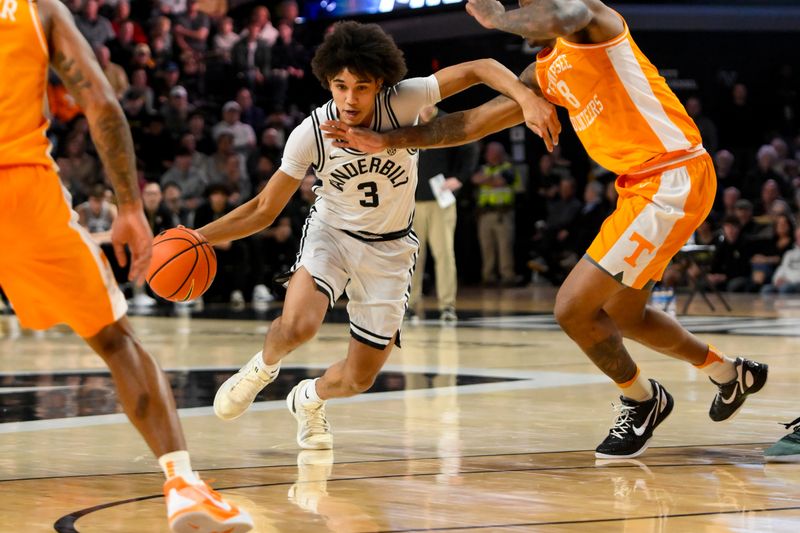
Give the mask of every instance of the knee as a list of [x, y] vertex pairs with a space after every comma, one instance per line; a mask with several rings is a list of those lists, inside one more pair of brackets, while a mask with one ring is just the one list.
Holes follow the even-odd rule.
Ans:
[[357, 375], [352, 374], [345, 376], [343, 387], [352, 395], [355, 395], [363, 393], [370, 389], [373, 385], [377, 375]]
[[135, 352], [136, 340], [131, 329], [122, 325], [119, 321], [105, 327], [94, 336], [86, 340], [91, 347], [105, 360], [124, 354]]
[[568, 335], [572, 336], [572, 333], [578, 330], [585, 321], [586, 317], [582, 317], [583, 311], [578, 300], [565, 295], [559, 290], [554, 307], [554, 317], [559, 325]]
[[296, 316], [288, 317], [285, 315], [281, 317], [281, 328], [284, 335], [289, 343], [295, 345], [299, 345], [312, 339], [316, 334], [320, 325], [313, 320], [306, 317]]

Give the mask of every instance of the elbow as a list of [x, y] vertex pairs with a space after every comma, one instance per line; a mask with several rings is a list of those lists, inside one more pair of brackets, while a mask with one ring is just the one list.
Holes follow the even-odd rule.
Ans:
[[569, 7], [559, 11], [553, 19], [552, 33], [557, 36], [566, 36], [571, 35], [585, 28], [592, 21], [592, 14], [589, 8], [583, 2], [573, 2]]

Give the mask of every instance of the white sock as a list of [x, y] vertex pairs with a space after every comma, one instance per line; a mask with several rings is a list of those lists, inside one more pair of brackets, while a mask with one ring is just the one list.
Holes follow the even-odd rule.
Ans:
[[318, 395], [316, 389], [316, 383], [319, 378], [310, 381], [299, 390], [298, 393], [300, 396], [300, 404], [305, 405], [313, 403], [320, 403], [323, 401]]
[[260, 351], [253, 357], [257, 359], [256, 373], [265, 381], [271, 381], [275, 379], [280, 370], [281, 362], [270, 365], [263, 361], [263, 351]]
[[653, 396], [652, 386], [648, 378], [642, 374], [637, 365], [636, 375], [632, 379], [624, 383], [617, 383], [617, 386], [621, 389], [623, 397], [639, 402], [645, 401], [651, 399]]
[[715, 382], [721, 384], [727, 383], [737, 378], [735, 366], [735, 361], [721, 353], [713, 346], [709, 344], [708, 353], [706, 359], [701, 365], [693, 365], [706, 374]]
[[180, 450], [165, 454], [158, 458], [159, 463], [167, 479], [178, 476], [183, 477], [189, 484], [196, 484], [201, 482], [191, 467], [190, 457], [188, 451]]

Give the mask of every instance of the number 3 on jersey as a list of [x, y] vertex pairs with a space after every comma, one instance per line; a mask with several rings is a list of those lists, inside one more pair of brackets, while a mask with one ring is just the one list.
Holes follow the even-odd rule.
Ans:
[[358, 185], [358, 190], [363, 190], [366, 197], [359, 202], [361, 206], [366, 207], [374, 208], [379, 206], [379, 198], [377, 192], [377, 184], [374, 182], [365, 182]]

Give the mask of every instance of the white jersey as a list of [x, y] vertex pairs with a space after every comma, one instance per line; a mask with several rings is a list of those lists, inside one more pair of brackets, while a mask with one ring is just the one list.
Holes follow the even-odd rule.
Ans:
[[[417, 181], [417, 150], [390, 149], [374, 154], [365, 154], [356, 150], [333, 147], [332, 140], [324, 138], [319, 127], [320, 123], [338, 118], [338, 111], [332, 100], [315, 110], [291, 133], [285, 147], [280, 170], [297, 179], [302, 179], [311, 166], [323, 184], [316, 188], [315, 218], [334, 228], [359, 234], [365, 237], [390, 234], [407, 230], [412, 222]], [[375, 108], [371, 128], [376, 131], [384, 131], [417, 124], [419, 110], [440, 100], [438, 80], [432, 75], [425, 78], [412, 78], [380, 91], [376, 97]]]

